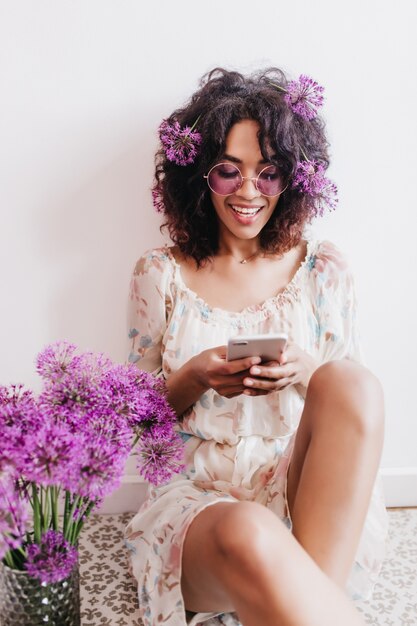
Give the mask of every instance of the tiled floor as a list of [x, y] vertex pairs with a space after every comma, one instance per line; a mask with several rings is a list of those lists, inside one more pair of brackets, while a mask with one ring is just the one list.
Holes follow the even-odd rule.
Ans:
[[[82, 614], [82, 626], [142, 626], [137, 611], [136, 590], [127, 571], [126, 551], [123, 546], [122, 537], [123, 530], [132, 514], [93, 516], [88, 522], [82, 534], [80, 547]], [[412, 509], [393, 509], [389, 511], [390, 527], [387, 557], [372, 599], [367, 602], [357, 603], [358, 608], [363, 614], [367, 624], [377, 626], [417, 626], [417, 508]]]

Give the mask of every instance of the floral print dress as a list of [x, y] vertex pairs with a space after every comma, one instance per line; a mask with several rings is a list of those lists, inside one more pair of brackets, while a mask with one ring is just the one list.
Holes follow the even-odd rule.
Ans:
[[[305, 400], [296, 385], [280, 391], [257, 397], [242, 395], [228, 399], [209, 389], [182, 417], [177, 428], [185, 443], [186, 470], [166, 485], [151, 489], [145, 502], [126, 529], [126, 543], [131, 555], [132, 571], [137, 580], [141, 616], [145, 626], [164, 624], [171, 626], [221, 625], [238, 626], [240, 622], [234, 613], [186, 613], [181, 592], [181, 560], [183, 541], [190, 523], [201, 510], [218, 502], [244, 500], [255, 501], [268, 507], [291, 529], [286, 497], [286, 478], [296, 432]], [[287, 333], [289, 339], [323, 363], [330, 360], [346, 358], [361, 362], [355, 315], [355, 298], [352, 278], [343, 255], [330, 242], [308, 241], [306, 257], [285, 289], [261, 304], [248, 307], [238, 313], [211, 307], [185, 285], [180, 268], [168, 246], [147, 252], [137, 263], [132, 278], [130, 296], [130, 360], [142, 369], [167, 378], [193, 356], [206, 349], [226, 344], [229, 337], [241, 334]], [[368, 597], [377, 578], [383, 558], [387, 523], [386, 511], [378, 479], [374, 489], [361, 539], [346, 590], [353, 599]]]

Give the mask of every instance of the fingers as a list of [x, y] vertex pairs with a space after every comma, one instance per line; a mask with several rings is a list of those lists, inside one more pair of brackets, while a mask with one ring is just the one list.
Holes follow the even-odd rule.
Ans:
[[292, 342], [287, 344], [287, 346], [283, 352], [280, 356], [279, 361], [280, 364], [283, 365], [287, 363], [293, 362], [300, 358], [300, 356], [303, 352], [300, 347], [296, 344]]
[[[263, 391], [267, 393], [273, 391], [280, 391], [286, 387], [295, 383], [295, 374], [287, 377], [282, 377], [277, 380], [271, 379], [249, 378], [244, 378], [243, 382], [246, 388], [250, 388], [250, 391], [257, 391], [255, 392]], [[246, 391], [243, 392], [247, 395], [255, 395], [253, 394], [246, 394]]]
[[294, 372], [294, 368], [290, 365], [280, 365], [276, 362], [271, 362], [267, 364], [252, 366], [249, 371], [250, 376], [253, 376], [270, 379], [279, 379], [291, 376]]
[[240, 378], [239, 384], [235, 385], [224, 385], [216, 389], [217, 393], [222, 396], [229, 398], [233, 398], [239, 395], [244, 394], [250, 396], [264, 395], [270, 393], [271, 389], [261, 389], [249, 388], [244, 385]]
[[267, 395], [271, 390], [251, 389], [246, 388], [243, 392], [244, 395], [250, 396], [254, 396]]
[[279, 365], [275, 362], [270, 362], [270, 364], [252, 366], [249, 371], [249, 376], [244, 376], [243, 383], [247, 388], [266, 391], [281, 390], [288, 386], [288, 385], [296, 383], [296, 369], [292, 364], [283, 365]]
[[[244, 393], [247, 389], [241, 382], [240, 385], [236, 386], [228, 386], [217, 390], [217, 393], [222, 396], [229, 398], [233, 398]], [[248, 395], [257, 395], [257, 391], [253, 389], [254, 393], [252, 394], [245, 394]]]
[[227, 374], [235, 374], [241, 372], [245, 370], [249, 370], [251, 366], [259, 364], [261, 361], [261, 357], [247, 357], [243, 359], [238, 359], [231, 361], [225, 361], [222, 373]]

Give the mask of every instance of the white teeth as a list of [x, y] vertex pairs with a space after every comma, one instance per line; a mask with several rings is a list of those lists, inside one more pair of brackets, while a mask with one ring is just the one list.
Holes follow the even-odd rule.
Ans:
[[239, 207], [232, 205], [231, 204], [232, 209], [237, 213], [242, 215], [251, 216], [255, 216], [260, 209], [261, 208], [249, 208]]

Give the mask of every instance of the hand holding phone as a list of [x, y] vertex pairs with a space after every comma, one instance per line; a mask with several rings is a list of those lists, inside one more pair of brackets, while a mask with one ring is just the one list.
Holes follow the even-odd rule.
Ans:
[[279, 334], [264, 334], [248, 336], [237, 336], [229, 339], [227, 346], [227, 361], [254, 356], [259, 356], [262, 360], [262, 362], [277, 361], [286, 348], [288, 337], [284, 332]]

